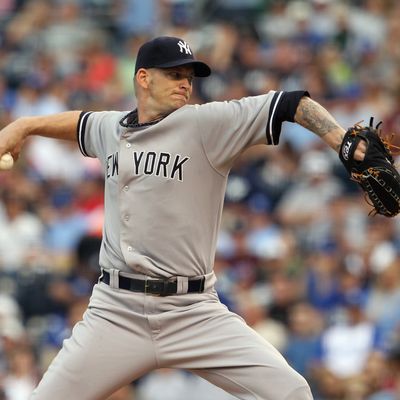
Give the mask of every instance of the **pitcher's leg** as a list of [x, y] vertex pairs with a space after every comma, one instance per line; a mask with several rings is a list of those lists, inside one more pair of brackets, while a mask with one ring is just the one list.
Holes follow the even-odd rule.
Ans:
[[247, 366], [249, 367], [231, 368], [220, 368], [208, 370], [193, 370], [191, 371], [231, 394], [241, 400], [312, 400], [313, 398], [309, 386], [303, 377], [291, 368], [285, 368], [279, 371], [271, 371], [268, 367], [262, 366]]
[[31, 400], [100, 400], [105, 399], [112, 393], [120, 387], [127, 384], [155, 367], [155, 357], [153, 347], [146, 328], [146, 321], [142, 316], [127, 312], [125, 317], [123, 308], [109, 302], [104, 302], [101, 308], [91, 307], [85, 312], [84, 319], [74, 327], [71, 338], [65, 340], [62, 348], [49, 367], [38, 386], [30, 397]]
[[185, 312], [174, 315], [160, 316], [163, 325], [157, 342], [161, 345], [162, 363], [179, 368], [189, 369], [242, 400], [312, 400], [311, 392], [305, 379], [293, 369], [289, 365], [279, 352], [245, 323], [242, 318], [227, 310], [225, 306], [216, 301], [210, 299]]

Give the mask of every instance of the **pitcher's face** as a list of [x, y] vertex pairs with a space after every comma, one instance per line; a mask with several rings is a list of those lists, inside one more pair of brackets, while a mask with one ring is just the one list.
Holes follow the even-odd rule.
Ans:
[[192, 66], [180, 66], [176, 67], [166, 68], [161, 69], [157, 68], [152, 68], [147, 70], [149, 75], [148, 80], [148, 93], [153, 107], [157, 107], [162, 114], [168, 114], [187, 104], [190, 99], [192, 92], [192, 83], [194, 75], [193, 68]]

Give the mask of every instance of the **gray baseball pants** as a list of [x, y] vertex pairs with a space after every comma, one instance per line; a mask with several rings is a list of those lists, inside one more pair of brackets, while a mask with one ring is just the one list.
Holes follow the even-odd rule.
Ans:
[[84, 319], [74, 327], [71, 338], [65, 340], [62, 348], [51, 364], [29, 400], [102, 400], [121, 387], [157, 368], [176, 368], [188, 370], [202, 377], [242, 400], [312, 400], [311, 392], [305, 379], [290, 367], [278, 351], [253, 330], [238, 316], [221, 304], [216, 293], [212, 288], [201, 294], [187, 294], [162, 297], [130, 292], [99, 283], [95, 285]]

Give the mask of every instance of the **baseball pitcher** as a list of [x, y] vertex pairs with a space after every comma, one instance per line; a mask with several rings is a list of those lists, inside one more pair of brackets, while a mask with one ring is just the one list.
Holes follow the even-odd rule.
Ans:
[[[228, 174], [237, 157], [246, 149], [257, 144], [278, 145], [282, 122], [289, 121], [298, 123], [316, 134], [332, 148], [339, 152], [345, 131], [323, 107], [311, 99], [307, 91], [271, 91], [262, 95], [224, 102], [213, 102], [201, 105], [188, 105], [194, 77], [207, 77], [211, 72], [208, 66], [195, 58], [188, 43], [176, 37], [159, 37], [144, 44], [138, 52], [134, 78], [138, 109], [129, 112], [113, 111], [96, 112], [72, 111], [44, 117], [25, 117], [16, 120], [0, 131], [0, 155], [9, 152], [16, 160], [26, 137], [33, 135], [76, 141], [84, 157], [97, 157], [102, 164], [105, 180], [105, 217], [100, 255], [100, 276], [82, 321], [77, 324], [31, 396], [31, 400], [103, 400], [116, 390], [155, 369], [164, 367], [184, 369], [195, 373], [242, 400], [311, 400], [312, 394], [306, 380], [290, 367], [280, 353], [220, 302], [214, 287], [213, 263]], [[362, 160], [366, 149], [366, 141], [360, 140], [353, 152], [355, 160]]]

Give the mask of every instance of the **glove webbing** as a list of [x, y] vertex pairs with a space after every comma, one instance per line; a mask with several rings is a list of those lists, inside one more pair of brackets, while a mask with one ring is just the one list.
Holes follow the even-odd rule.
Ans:
[[[368, 168], [368, 175], [362, 174], [352, 174], [353, 179], [358, 182], [364, 187], [367, 194], [366, 201], [374, 208], [370, 211], [369, 215], [374, 215], [378, 214], [378, 210], [375, 208], [378, 208], [381, 214], [388, 216], [394, 216], [398, 214], [391, 213], [385, 206], [379, 198], [368, 180], [370, 178], [374, 179], [384, 190], [386, 190], [397, 203], [400, 204], [400, 197], [387, 185], [383, 179], [379, 179], [379, 171], [374, 168]], [[390, 173], [387, 169], [385, 173]]]

